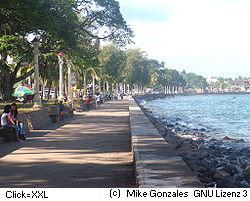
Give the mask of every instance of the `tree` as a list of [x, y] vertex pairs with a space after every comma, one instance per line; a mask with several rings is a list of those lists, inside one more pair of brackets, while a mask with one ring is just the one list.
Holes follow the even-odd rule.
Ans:
[[117, 82], [122, 82], [124, 78], [124, 76], [123, 71], [126, 65], [126, 53], [116, 46], [114, 45], [108, 45], [110, 46], [105, 46], [101, 49], [100, 56], [99, 54], [100, 65], [103, 69], [106, 74], [110, 76]]
[[197, 75], [194, 73], [187, 73], [183, 75], [185, 80], [187, 84], [187, 87], [190, 88], [203, 88], [208, 86], [208, 84], [205, 78], [199, 75]]
[[32, 69], [30, 64], [23, 64], [24, 61], [30, 61], [32, 56], [32, 53], [31, 48], [27, 41], [23, 37], [17, 36], [11, 36], [5, 35], [1, 37], [0, 38], [0, 92], [5, 100], [11, 100], [12, 98], [13, 90], [14, 92], [13, 86], [33, 73], [33, 69]]
[[114, 0], [78, 0], [78, 9], [80, 12], [79, 18], [80, 23], [80, 27], [79, 29], [82, 33], [86, 34], [92, 38], [100, 40], [100, 39], [105, 40], [116, 42], [116, 43], [121, 45], [125, 45], [132, 42], [131, 39], [134, 36], [132, 31], [123, 18], [122, 14], [120, 12], [120, 7], [118, 2]]
[[163, 85], [164, 86], [175, 87], [173, 86], [184, 87], [186, 84], [186, 82], [182, 76], [177, 70], [169, 69], [162, 69], [160, 70], [159, 71], [159, 84]]
[[[83, 63], [90, 64], [96, 63], [98, 59], [96, 53], [98, 51], [101, 39], [115, 41], [120, 44], [125, 44], [131, 42], [132, 32], [124, 20], [119, 9], [119, 3], [114, 0], [35, 0], [31, 1], [27, 0], [11, 0], [13, 1], [2, 0], [0, 6], [0, 38], [1, 42], [0, 59], [0, 74], [8, 79], [7, 83], [0, 82], [1, 92], [5, 99], [10, 99], [14, 83], [21, 78], [24, 79], [32, 73], [32, 70], [26, 72], [20, 68], [22, 60], [21, 55], [26, 56], [30, 67], [32, 64], [32, 57], [26, 55], [32, 55], [31, 46], [26, 52], [22, 50], [29, 44], [26, 40], [26, 36], [32, 34], [38, 34], [42, 36], [42, 42], [46, 44], [46, 40], [49, 38], [54, 48], [41, 47], [41, 52], [46, 55], [41, 56], [42, 60], [42, 67], [52, 73], [56, 66], [55, 61], [52, 57], [56, 55], [55, 52], [59, 51], [63, 51], [72, 58], [80, 60], [75, 62], [81, 65], [75, 65], [81, 69]], [[15, 60], [16, 68], [8, 64], [7, 58], [13, 55], [20, 58]], [[15, 42], [16, 47], [10, 44], [11, 39], [16, 40], [22, 40], [26, 45], [22, 47]], [[43, 74], [47, 80], [50, 74]], [[22, 71], [24, 73], [18, 77], [17, 74]], [[101, 35], [102, 32], [107, 35]], [[17, 51], [18, 55], [13, 53]], [[50, 63], [53, 59], [53, 65]], [[49, 49], [49, 52], [44, 51]], [[5, 47], [7, 44], [8, 48]], [[85, 59], [88, 61], [83, 61]]]
[[150, 78], [149, 63], [147, 58], [145, 57], [144, 52], [143, 52], [138, 49], [132, 49], [127, 51], [126, 67], [124, 69], [125, 81], [130, 84], [135, 84], [139, 86], [144, 86], [148, 84], [149, 84]]
[[[12, 99], [13, 85], [29, 76], [33, 73], [33, 69], [30, 69], [22, 65], [22, 61], [28, 62], [28, 66], [32, 67], [32, 48], [27, 40], [26, 36], [31, 33], [39, 33], [41, 36], [49, 33], [54, 35], [55, 38], [59, 41], [65, 41], [63, 43], [74, 44], [76, 34], [74, 31], [77, 24], [77, 15], [71, 15], [74, 13], [72, 9], [70, 10], [73, 1], [56, 1], [50, 0], [46, 1], [38, 0], [30, 1], [26, 0], [20, 1], [16, 0], [10, 1], [2, 0], [0, 6], [0, 17], [1, 21], [0, 26], [0, 73], [5, 79], [1, 79], [0, 84], [1, 92], [5, 100]], [[13, 62], [8, 62], [8, 58], [12, 58]]]

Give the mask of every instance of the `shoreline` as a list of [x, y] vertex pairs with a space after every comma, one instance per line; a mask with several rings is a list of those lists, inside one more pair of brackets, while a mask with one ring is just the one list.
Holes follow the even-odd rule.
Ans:
[[[246, 188], [250, 188], [250, 147], [239, 148], [241, 146], [234, 146], [241, 142], [226, 137], [222, 140], [210, 139], [209, 141], [206, 137], [206, 132], [189, 131], [187, 132], [180, 129], [176, 131], [176, 125], [174, 124], [162, 121], [162, 119], [154, 117], [152, 113], [141, 104], [143, 100], [148, 101], [161, 98], [171, 97], [170, 95], [160, 94], [153, 94], [153, 96], [148, 95], [134, 97], [137, 103], [148, 118], [154, 125], [167, 142], [173, 144], [178, 153], [189, 167], [199, 178], [202, 183], [207, 187], [226, 187], [233, 188], [237, 187]], [[186, 137], [187, 135], [195, 137], [196, 140]]]

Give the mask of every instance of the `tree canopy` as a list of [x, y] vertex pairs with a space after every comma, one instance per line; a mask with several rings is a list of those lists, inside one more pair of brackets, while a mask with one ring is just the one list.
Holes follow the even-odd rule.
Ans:
[[[100, 44], [100, 40], [112, 41], [122, 45], [132, 42], [131, 39], [133, 34], [130, 28], [126, 23], [122, 16], [118, 2], [114, 0], [37, 0], [31, 1], [27, 0], [2, 0], [0, 6], [0, 69], [1, 77], [7, 78], [0, 81], [1, 93], [5, 99], [10, 99], [13, 91], [13, 85], [21, 79], [24, 79], [33, 73], [33, 68], [27, 68], [27, 66], [33, 67], [32, 48], [27, 39], [34, 34], [40, 35], [42, 44], [40, 48], [41, 55], [40, 66], [40, 70], [44, 78], [48, 79], [49, 74], [57, 68], [56, 58], [56, 54], [61, 51], [65, 52], [67, 56], [74, 59], [75, 68], [80, 71], [84, 68], [97, 68], [99, 63], [98, 57]], [[12, 63], [7, 62], [9, 57], [13, 59]], [[25, 60], [29, 65], [21, 65]]]
[[203, 88], [208, 86], [208, 84], [205, 78], [201, 76], [194, 73], [190, 73], [182, 72], [182, 75], [185, 80], [187, 84], [187, 87], [190, 88]]

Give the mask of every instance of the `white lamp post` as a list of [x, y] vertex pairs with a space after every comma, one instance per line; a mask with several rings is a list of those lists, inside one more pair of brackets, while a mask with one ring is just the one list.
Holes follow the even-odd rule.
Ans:
[[59, 66], [59, 95], [58, 99], [61, 101], [63, 101], [64, 97], [63, 83], [64, 79], [63, 72], [63, 66], [64, 62], [63, 60], [64, 54], [63, 52], [59, 52], [57, 56], [58, 56]]
[[84, 96], [86, 99], [87, 93], [87, 77], [86, 79], [87, 73], [85, 69], [84, 71]]
[[92, 87], [93, 95], [95, 95], [95, 76], [92, 76]]
[[68, 74], [68, 100], [69, 102], [73, 101], [73, 97], [72, 84], [72, 62], [71, 60], [67, 60]]
[[38, 55], [39, 51], [38, 49], [40, 44], [40, 40], [36, 37], [30, 42], [33, 44], [34, 62], [34, 103], [33, 107], [36, 108], [42, 108], [42, 103], [39, 91], [39, 74], [38, 59]]

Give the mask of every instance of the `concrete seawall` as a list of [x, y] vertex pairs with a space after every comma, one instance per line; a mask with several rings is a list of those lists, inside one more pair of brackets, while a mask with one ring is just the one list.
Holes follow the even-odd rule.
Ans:
[[136, 176], [138, 187], [157, 187], [173, 188], [180, 187], [204, 187], [199, 180], [191, 171], [185, 163], [180, 156], [178, 156], [172, 144], [166, 142], [164, 139], [154, 126], [148, 119], [137, 104], [134, 99], [130, 98], [129, 103], [130, 121], [132, 141], [132, 148], [133, 152], [136, 171]]

